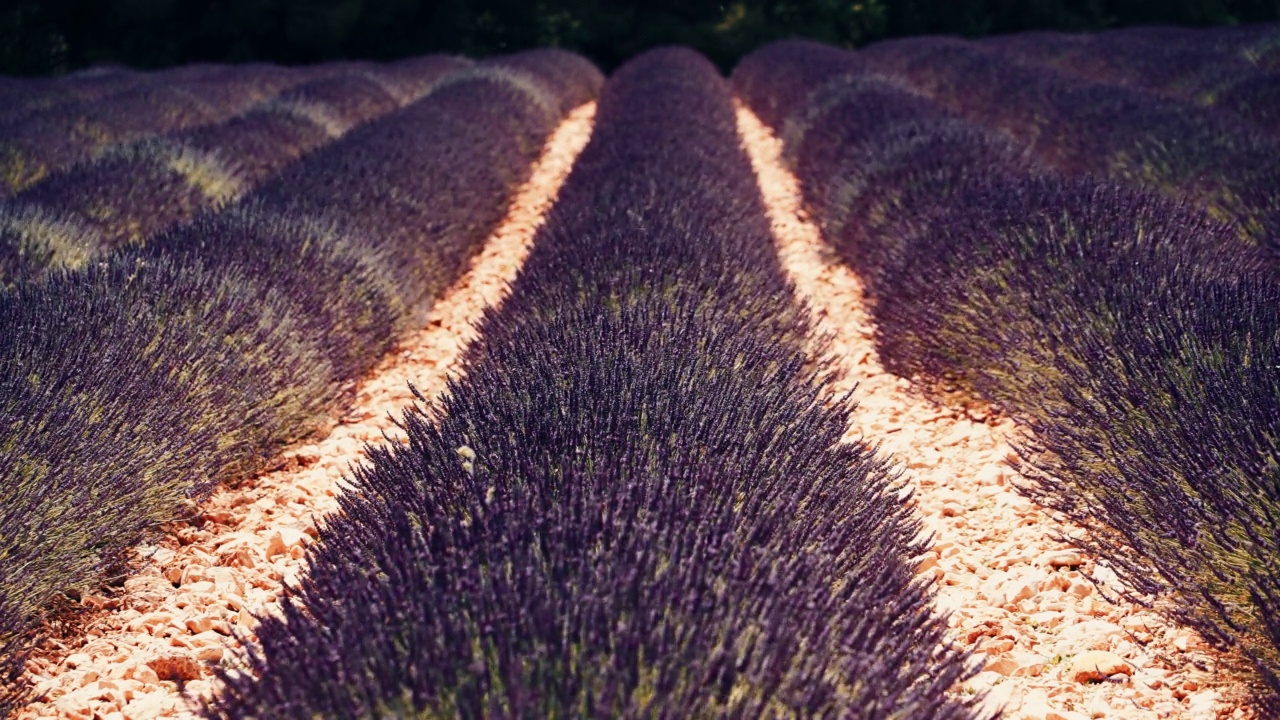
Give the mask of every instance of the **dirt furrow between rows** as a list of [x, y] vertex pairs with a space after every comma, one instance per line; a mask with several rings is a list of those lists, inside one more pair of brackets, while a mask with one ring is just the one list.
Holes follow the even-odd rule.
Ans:
[[784, 266], [824, 332], [831, 336], [830, 354], [845, 390], [854, 387], [857, 406], [848, 439], [866, 438], [903, 466], [919, 515], [934, 540], [918, 571], [937, 580], [939, 608], [948, 613], [955, 641], [976, 651], [985, 669], [956, 692], [986, 692], [986, 706], [1013, 720], [1082, 720], [1086, 718], [1184, 718], [1247, 717], [1237, 698], [1239, 688], [1224, 670], [1227, 661], [1188, 629], [1172, 626], [1152, 611], [1120, 598], [1116, 575], [1061, 539], [1084, 532], [1019, 495], [1012, 486], [1021, 480], [1008, 462], [1017, 456], [1010, 444], [1018, 431], [1010, 420], [964, 413], [926, 399], [908, 380], [889, 374], [880, 365], [873, 341], [873, 320], [865, 310], [860, 280], [825, 249], [819, 229], [803, 211], [799, 182], [783, 165], [780, 141], [747, 109], [739, 106], [739, 129], [757, 174]]
[[402, 343], [360, 386], [351, 409], [325, 438], [287, 450], [282, 468], [218, 490], [196, 509], [190, 521], [171, 524], [154, 544], [138, 549], [139, 566], [118, 592], [82, 598], [90, 610], [85, 626], [73, 635], [53, 642], [27, 665], [37, 689], [37, 699], [19, 716], [24, 719], [50, 717], [116, 720], [191, 716], [199, 698], [213, 691], [213, 668], [234, 659], [237, 633], [252, 639], [254, 617], [271, 611], [283, 589], [303, 573], [306, 547], [316, 535], [316, 521], [335, 508], [345, 472], [364, 458], [364, 445], [403, 437], [392, 421], [413, 399], [410, 382], [428, 399], [442, 392], [485, 307], [500, 302], [527, 254], [535, 232], [590, 135], [595, 108], [593, 102], [572, 112], [548, 141], [529, 181], [518, 192], [507, 215], [467, 272], [432, 309], [426, 327]]

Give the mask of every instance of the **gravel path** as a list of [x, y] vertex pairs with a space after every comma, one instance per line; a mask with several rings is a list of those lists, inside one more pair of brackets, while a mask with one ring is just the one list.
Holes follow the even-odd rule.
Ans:
[[255, 616], [274, 608], [284, 585], [297, 581], [317, 518], [334, 509], [345, 471], [364, 457], [364, 444], [402, 437], [390, 418], [414, 400], [408, 386], [411, 381], [427, 398], [439, 395], [484, 308], [501, 300], [526, 255], [536, 229], [589, 136], [596, 106], [592, 103], [573, 111], [549, 140], [529, 182], [519, 191], [507, 216], [465, 275], [435, 306], [424, 329], [401, 344], [361, 385], [354, 405], [325, 438], [286, 451], [283, 468], [233, 486], [222, 487], [197, 508], [194, 520], [170, 524], [155, 544], [139, 549], [140, 566], [117, 594], [83, 599], [89, 610], [83, 633], [56, 643], [29, 663], [28, 674], [37, 686], [37, 699], [19, 717], [137, 720], [162, 717], [190, 717], [192, 708], [182, 691], [195, 698], [211, 692], [212, 667], [231, 659], [236, 644], [231, 632], [252, 633]]
[[1017, 457], [1009, 443], [1016, 431], [1009, 419], [974, 417], [923, 398], [907, 380], [887, 373], [880, 365], [873, 341], [873, 322], [865, 311], [859, 279], [826, 252], [818, 229], [801, 208], [799, 183], [780, 161], [781, 142], [747, 109], [739, 106], [739, 130], [755, 168], [785, 266], [821, 326], [832, 338], [830, 353], [843, 377], [843, 391], [857, 385], [851, 440], [866, 437], [904, 466], [919, 514], [935, 542], [919, 569], [938, 581], [938, 605], [949, 614], [955, 640], [982, 653], [986, 669], [958, 692], [987, 692], [988, 708], [1001, 708], [1009, 720], [1082, 720], [1088, 718], [1184, 718], [1249, 717], [1236, 700], [1240, 684], [1218, 669], [1226, 662], [1193, 632], [1169, 624], [1149, 610], [1116, 598], [1117, 580], [1113, 573], [1059, 539], [1083, 532], [1013, 491], [1016, 474], [1006, 461]]

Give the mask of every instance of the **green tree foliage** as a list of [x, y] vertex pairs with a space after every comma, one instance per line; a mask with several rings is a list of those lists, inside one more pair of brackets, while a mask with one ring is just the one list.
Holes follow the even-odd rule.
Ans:
[[556, 46], [583, 52], [607, 69], [645, 49], [664, 44], [692, 45], [726, 70], [746, 51], [772, 39], [801, 35], [848, 48], [892, 36], [938, 33], [973, 35], [1041, 28], [1085, 30], [1135, 24], [1219, 25], [1280, 19], [1280, 0], [850, 0], [474, 0], [19, 0], [0, 12], [0, 72], [14, 75], [59, 72], [101, 62], [153, 67], [199, 61], [263, 60], [292, 63], [341, 58], [392, 58], [429, 52], [451, 51], [481, 56], [539, 46]]

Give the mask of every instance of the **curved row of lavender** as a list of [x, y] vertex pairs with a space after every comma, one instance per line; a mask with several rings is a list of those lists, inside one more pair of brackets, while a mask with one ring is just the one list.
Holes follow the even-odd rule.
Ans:
[[[816, 43], [792, 42], [766, 46], [745, 58], [733, 74], [741, 98], [783, 137], [787, 161], [802, 182], [804, 199], [833, 249], [863, 278], [877, 325], [876, 344], [887, 369], [943, 393], [996, 404], [1035, 432], [1036, 444], [1020, 448], [1024, 469], [1038, 482], [1024, 490], [1094, 531], [1083, 546], [1109, 563], [1132, 587], [1162, 599], [1161, 608], [1223, 647], [1239, 649], [1252, 664], [1259, 705], [1269, 717], [1280, 711], [1280, 471], [1280, 288], [1271, 257], [1239, 240], [1235, 226], [1214, 219], [1197, 206], [1129, 186], [1053, 173], [1010, 136], [951, 112], [897, 77], [879, 75], [876, 61]], [[935, 55], [916, 53], [914, 72], [956, 61], [946, 44]]]
[[689, 50], [662, 48], [620, 67], [602, 92], [595, 128], [503, 306], [486, 314], [457, 380], [440, 401], [439, 425], [417, 407], [405, 414], [408, 445], [375, 448], [311, 552], [306, 578], [280, 618], [264, 617], [246, 667], [225, 672], [226, 686], [207, 714], [216, 717], [972, 717], [972, 704], [943, 694], [969, 671], [963, 656], [941, 642], [945, 624], [930, 611], [930, 589], [912, 577], [918, 527], [897, 492], [894, 476], [866, 445], [840, 443], [849, 415], [806, 356], [809, 322], [778, 262], [752, 170], [737, 137], [731, 93], [710, 62]]
[[1280, 24], [1262, 24], [1202, 30], [1166, 27], [1125, 29], [1093, 34], [1038, 32], [1002, 36], [984, 40], [981, 44], [1021, 63], [1047, 65], [1066, 73], [1097, 81], [1153, 92], [1238, 115], [1273, 136], [1280, 134]]
[[909, 87], [974, 122], [1005, 131], [1030, 148], [1038, 159], [1063, 173], [1104, 177], [1150, 188], [1174, 197], [1187, 198], [1209, 209], [1217, 218], [1238, 223], [1238, 231], [1245, 240], [1280, 254], [1280, 162], [1280, 141], [1234, 115], [1141, 91], [1077, 78], [1049, 68], [1020, 65], [974, 41], [923, 37], [877, 43], [858, 51], [857, 57], [867, 71], [893, 76]]
[[[95, 100], [133, 88], [153, 78], [170, 77], [166, 72], [148, 73], [117, 66], [101, 66], [88, 68], [60, 77], [28, 77], [0, 76], [0, 127], [10, 126], [35, 113], [63, 104]], [[174, 67], [189, 76], [192, 70]], [[196, 66], [203, 72], [206, 66]]]
[[328, 413], [343, 405], [353, 381], [370, 368], [460, 274], [502, 217], [515, 190], [527, 178], [544, 141], [571, 108], [592, 99], [603, 78], [585, 59], [557, 51], [537, 51], [484, 62], [443, 77], [420, 101], [364, 125], [302, 159], [234, 205], [202, 216], [139, 247], [73, 271], [59, 270], [0, 295], [0, 495], [0, 674], [0, 716], [18, 707], [28, 691], [20, 683], [22, 656], [47, 616], [127, 566], [129, 547], [223, 480], [254, 469], [289, 441], [311, 433]]
[[6, 197], [27, 187], [55, 171], [92, 158], [94, 152], [111, 145], [163, 133], [224, 120], [306, 78], [303, 74], [272, 66], [207, 66], [200, 68], [160, 72], [147, 81], [126, 85], [118, 92], [91, 99], [75, 99], [30, 112], [0, 126], [0, 197]]
[[35, 279], [51, 268], [76, 268], [114, 249], [137, 244], [192, 217], [199, 211], [232, 203], [300, 157], [337, 138], [358, 125], [395, 110], [425, 94], [444, 75], [470, 65], [467, 59], [443, 56], [416, 57], [406, 69], [379, 75], [375, 70], [350, 68], [350, 63], [337, 65], [343, 72], [296, 85], [226, 121], [186, 129], [105, 149], [96, 159], [56, 172], [8, 199], [0, 201], [0, 285]]
[[403, 103], [422, 90], [419, 58], [390, 63], [340, 62], [294, 68], [260, 64], [240, 65], [191, 65], [149, 73], [112, 69], [53, 79], [12, 79], [0, 84], [0, 97], [9, 101], [0, 113], [0, 199], [17, 193], [53, 173], [92, 159], [114, 145], [225, 121], [290, 88], [316, 80], [342, 76], [362, 76]]
[[266, 83], [265, 87], [280, 83], [300, 83], [326, 75], [339, 68], [343, 71], [371, 63], [332, 62], [316, 65], [290, 68], [264, 63], [230, 65], [195, 63], [152, 71], [141, 71], [119, 66], [100, 66], [83, 69], [64, 76], [50, 77], [22, 77], [0, 76], [0, 136], [34, 116], [59, 108], [70, 114], [92, 111], [92, 103], [148, 86], [180, 85], [194, 82], [199, 89], [208, 89], [207, 80], [224, 81], [238, 76], [250, 82]]
[[51, 267], [76, 267], [115, 248], [136, 244], [191, 217], [200, 210], [233, 202], [303, 155], [341, 136], [352, 128], [419, 99], [445, 74], [470, 65], [469, 60], [444, 56], [427, 56], [372, 69], [353, 63], [335, 64], [334, 74], [292, 87], [227, 121], [192, 128], [109, 148], [98, 159], [58, 172], [0, 204], [0, 284], [39, 276]]

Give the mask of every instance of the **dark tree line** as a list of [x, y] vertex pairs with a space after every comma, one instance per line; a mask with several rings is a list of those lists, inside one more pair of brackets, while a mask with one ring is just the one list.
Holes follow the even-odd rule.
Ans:
[[558, 46], [584, 53], [607, 70], [645, 48], [672, 43], [694, 46], [726, 69], [743, 53], [767, 40], [800, 35], [850, 47], [886, 37], [932, 33], [980, 35], [1040, 28], [1087, 30], [1138, 24], [1216, 25], [1280, 20], [1280, 0], [647, 0], [258, 0], [4, 0], [0, 5], [0, 72], [7, 74], [58, 73], [101, 62], [152, 68], [188, 62], [264, 60], [292, 64], [339, 58], [389, 58], [440, 51], [480, 56], [537, 46]]

